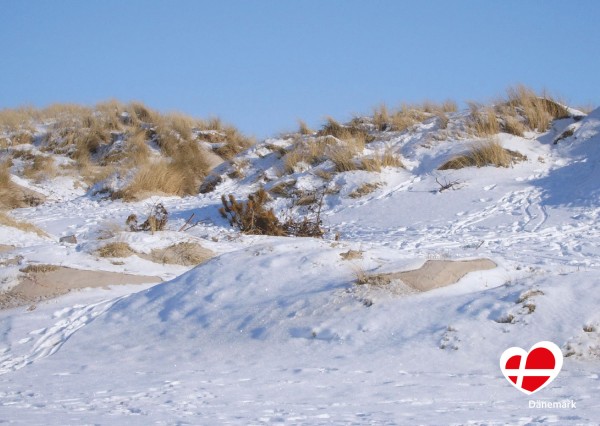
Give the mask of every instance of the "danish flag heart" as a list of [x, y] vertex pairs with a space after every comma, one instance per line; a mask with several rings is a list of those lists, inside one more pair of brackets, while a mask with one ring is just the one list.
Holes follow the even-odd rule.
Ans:
[[563, 356], [559, 347], [554, 343], [547, 341], [542, 341], [537, 343], [527, 352], [521, 348], [517, 347], [512, 347], [504, 351], [500, 358], [500, 367], [503, 374], [509, 382], [519, 390], [528, 395], [532, 394], [540, 390], [552, 382], [558, 375], [562, 367], [563, 361]]

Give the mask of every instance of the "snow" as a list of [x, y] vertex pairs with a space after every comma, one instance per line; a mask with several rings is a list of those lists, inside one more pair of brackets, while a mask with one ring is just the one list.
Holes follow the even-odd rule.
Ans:
[[[226, 163], [215, 170], [224, 177], [213, 193], [184, 198], [160, 197], [130, 204], [85, 196], [65, 185], [59, 190], [65, 199], [53, 199], [38, 207], [14, 210], [13, 216], [35, 224], [54, 237], [50, 240], [0, 226], [2, 241], [17, 246], [23, 261], [160, 276], [172, 280], [153, 286], [121, 286], [77, 292], [39, 304], [33, 312], [21, 307], [0, 312], [0, 420], [28, 424], [475, 424], [596, 424], [600, 418], [599, 402], [600, 320], [598, 287], [600, 264], [600, 204], [598, 189], [600, 150], [600, 109], [578, 122], [572, 137], [552, 143], [575, 120], [558, 120], [549, 132], [520, 138], [504, 134], [497, 136], [505, 147], [522, 152], [528, 159], [507, 169], [490, 167], [437, 171], [437, 167], [452, 155], [463, 152], [473, 140], [431, 137], [441, 131], [428, 121], [404, 133], [385, 132], [371, 147], [388, 146], [401, 153], [407, 169], [384, 169], [380, 174], [357, 171], [335, 175], [327, 188], [340, 190], [326, 196], [322, 219], [328, 231], [324, 240], [238, 235], [217, 212], [221, 194], [233, 193], [240, 198], [257, 189], [265, 175], [274, 179], [266, 186], [296, 178], [296, 187], [309, 191], [323, 187], [312, 166], [287, 176], [276, 173], [282, 162], [265, 145], [290, 146], [290, 139], [267, 140], [238, 157], [247, 163], [243, 179], [228, 178]], [[382, 273], [416, 269], [429, 259], [470, 259], [487, 258], [499, 265], [494, 269], [470, 273], [456, 284], [426, 292], [396, 293], [393, 288], [354, 285], [356, 272]], [[543, 339], [556, 343], [565, 354], [564, 367], [554, 382], [534, 396], [524, 396], [506, 381], [497, 365], [501, 354], [512, 345], [527, 349]], [[195, 241], [219, 255], [196, 268], [155, 264], [134, 255], [118, 265], [92, 255], [99, 244], [98, 235], [112, 225], [116, 240], [128, 242], [136, 251], [145, 252], [181, 241]], [[119, 228], [133, 211], [142, 217], [159, 200], [171, 214], [169, 230], [153, 234], [126, 232]], [[530, 399], [552, 402], [575, 400], [577, 408], [528, 408]], [[382, 182], [377, 190], [355, 200], [347, 196], [364, 182]], [[203, 222], [186, 233], [177, 231], [192, 213]], [[79, 245], [59, 245], [58, 236], [76, 233]], [[450, 115], [450, 128], [460, 128], [464, 113]], [[340, 255], [351, 250], [361, 251], [363, 257], [345, 261]], [[458, 181], [456, 188], [440, 192], [438, 182]], [[289, 207], [288, 199], [273, 200], [276, 211]], [[14, 276], [15, 268], [6, 268], [3, 278]]]

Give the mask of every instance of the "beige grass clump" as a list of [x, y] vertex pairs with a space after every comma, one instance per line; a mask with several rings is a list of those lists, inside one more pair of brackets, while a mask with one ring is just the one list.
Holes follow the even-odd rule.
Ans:
[[41, 155], [34, 155], [33, 160], [27, 165], [25, 167], [23, 171], [23, 175], [24, 177], [38, 181], [54, 177], [57, 173], [52, 157], [49, 157]]
[[327, 153], [330, 148], [339, 142], [333, 137], [325, 136], [321, 137], [304, 139], [297, 139], [288, 153], [285, 154], [284, 161], [284, 168], [286, 173], [290, 174], [294, 172], [298, 164], [302, 162], [313, 166], [325, 161], [328, 157]]
[[170, 148], [171, 159], [163, 159], [153, 162], [147, 162], [149, 154], [146, 145], [139, 142], [133, 146], [138, 152], [139, 169], [131, 183], [122, 191], [113, 195], [113, 199], [121, 197], [127, 201], [141, 199], [153, 194], [163, 194], [181, 196], [197, 194], [202, 180], [207, 176], [210, 166], [206, 154], [196, 141], [177, 141], [177, 147]]
[[291, 180], [289, 181], [282, 181], [272, 186], [269, 192], [272, 195], [278, 197], [290, 198], [294, 194], [294, 190], [297, 180]]
[[132, 118], [133, 122], [138, 125], [141, 123], [154, 123], [158, 121], [160, 114], [153, 110], [149, 108], [141, 102], [137, 101], [134, 101], [129, 103], [127, 107], [127, 111]]
[[362, 128], [354, 121], [349, 125], [343, 125], [331, 117], [327, 117], [327, 122], [317, 134], [319, 136], [332, 136], [340, 140], [347, 141], [352, 141], [356, 143], [364, 145], [366, 143], [370, 142], [374, 139], [366, 130]]
[[391, 112], [388, 109], [384, 104], [374, 111], [373, 118], [374, 123], [379, 130], [386, 130], [401, 131], [406, 129], [417, 123], [423, 121], [430, 116], [418, 107], [405, 104], [398, 110]]
[[349, 194], [349, 197], [354, 199], [363, 197], [375, 191], [380, 187], [381, 187], [381, 183], [377, 182], [375, 183], [364, 183]]
[[12, 182], [10, 178], [10, 170], [11, 162], [9, 161], [3, 161], [5, 162], [0, 162], [0, 189], [12, 189]]
[[96, 252], [100, 257], [120, 258], [124, 257], [128, 257], [136, 253], [127, 243], [123, 242], [113, 242], [105, 245], [99, 248]]
[[525, 132], [527, 129], [524, 123], [520, 119], [520, 118], [514, 115], [508, 114], [504, 114], [502, 118], [503, 122], [501, 123], [501, 127], [504, 132], [512, 134], [516, 136], [523, 137]]
[[306, 122], [302, 120], [298, 120], [299, 128], [298, 132], [302, 135], [310, 135], [314, 133], [314, 131], [308, 127], [307, 123]]
[[393, 153], [390, 149], [386, 149], [386, 150], [382, 152], [369, 157], [365, 157], [360, 160], [360, 164], [359, 169], [371, 172], [380, 172], [383, 168], [388, 167], [397, 167], [404, 168], [402, 161], [399, 156]]
[[[5, 162], [0, 163], [0, 210], [6, 209], [11, 210], [15, 208], [23, 207], [27, 205], [18, 187], [10, 180], [10, 160]], [[20, 223], [6, 217], [3, 224], [14, 227], [19, 227], [18, 223]]]
[[468, 127], [474, 136], [483, 137], [493, 136], [500, 132], [500, 125], [496, 115], [495, 109], [492, 107], [484, 107], [475, 103], [469, 103], [470, 115], [468, 123]]
[[214, 256], [213, 252], [195, 243], [189, 242], [180, 242], [182, 243], [175, 244], [163, 249], [155, 249], [151, 251], [150, 257], [153, 262], [165, 264], [176, 264], [186, 266], [194, 266], [206, 261]]
[[30, 264], [25, 267], [20, 269], [20, 272], [27, 273], [40, 273], [51, 272], [56, 270], [60, 267], [56, 265], [46, 264]]
[[29, 129], [35, 110], [31, 107], [21, 107], [12, 109], [6, 108], [0, 110], [0, 129], [12, 133], [16, 132], [25, 128]]
[[456, 103], [452, 101], [446, 101], [442, 103], [438, 103], [427, 101], [422, 104], [404, 104], [396, 110], [390, 111], [384, 103], [374, 110], [373, 115], [373, 124], [381, 131], [387, 130], [400, 131], [404, 130], [433, 116], [445, 117], [446, 113], [454, 112], [458, 109]]
[[120, 165], [129, 168], [138, 167], [146, 164], [150, 161], [151, 151], [147, 142], [147, 132], [142, 129], [134, 129], [131, 134], [128, 131], [124, 146], [120, 149], [116, 149], [112, 150], [100, 161], [100, 165], [104, 166], [113, 165]]
[[360, 170], [361, 168], [360, 163], [354, 159], [356, 152], [352, 146], [346, 145], [340, 145], [332, 149], [329, 156], [329, 158], [334, 164], [336, 172], [344, 172], [356, 170]]
[[18, 221], [9, 216], [5, 212], [0, 211], [0, 225], [16, 228], [21, 230], [25, 232], [31, 232], [36, 234], [41, 237], [48, 237], [48, 235], [42, 230], [36, 226], [28, 222]]
[[[73, 172], [91, 186], [112, 175], [125, 176], [130, 169], [138, 171], [133, 183], [124, 191], [119, 191], [115, 196], [126, 195], [131, 199], [140, 198], [141, 192], [180, 195], [196, 194], [202, 181], [216, 160], [213, 154], [202, 147], [201, 141], [207, 139], [214, 144], [213, 150], [227, 160], [254, 143], [253, 139], [245, 137], [235, 127], [223, 124], [220, 119], [202, 120], [192, 118], [180, 113], [161, 114], [138, 102], [123, 104], [114, 100], [99, 103], [93, 108], [68, 104], [54, 104], [42, 110], [4, 110], [0, 112], [0, 129], [4, 118], [7, 127], [16, 129], [28, 138], [32, 139], [32, 133], [23, 127], [25, 122], [34, 118], [48, 125], [48, 133], [41, 140], [41, 151], [70, 156], [74, 161]], [[25, 172], [29, 177], [39, 179], [52, 173], [49, 161], [32, 157], [33, 163], [26, 168]], [[158, 163], [156, 176], [151, 176], [152, 143], [156, 143], [160, 148], [163, 157]], [[14, 132], [0, 142], [8, 148], [15, 143], [18, 134]]]
[[355, 281], [354, 281], [356, 285], [361, 285], [384, 286], [390, 284], [391, 280], [386, 274], [374, 274], [370, 273], [359, 267], [354, 268]]
[[542, 132], [547, 131], [554, 119], [567, 118], [570, 114], [567, 109], [549, 95], [545, 94], [539, 96], [532, 90], [523, 85], [520, 85], [507, 90], [508, 99], [507, 104], [512, 107], [524, 116], [530, 129]]
[[459, 169], [466, 167], [482, 167], [490, 165], [498, 167], [508, 167], [517, 161], [527, 158], [520, 153], [503, 148], [501, 144], [496, 141], [488, 141], [478, 145], [474, 145], [468, 153], [453, 158], [442, 165], [438, 170]]
[[[230, 160], [237, 154], [253, 145], [256, 141], [254, 139], [245, 136], [233, 126], [226, 126], [219, 129], [223, 134], [223, 144], [215, 149], [215, 152], [220, 156], [226, 160]], [[210, 128], [211, 126], [209, 121], [209, 128], [205, 130], [215, 130]], [[219, 126], [223, 126], [220, 123]]]
[[139, 200], [147, 197], [153, 194], [165, 194], [181, 196], [185, 194], [186, 177], [183, 172], [166, 160], [161, 160], [143, 166], [138, 170], [132, 182], [125, 188], [121, 191], [113, 194], [113, 198], [122, 198], [126, 201]]

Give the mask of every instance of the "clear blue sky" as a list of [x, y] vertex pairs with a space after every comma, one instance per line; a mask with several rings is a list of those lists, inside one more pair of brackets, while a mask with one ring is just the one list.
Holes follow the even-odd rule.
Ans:
[[161, 111], [181, 111], [198, 117], [219, 116], [258, 138], [297, 128], [299, 117], [317, 127], [328, 114], [345, 121], [355, 113], [368, 113], [381, 102], [394, 105], [425, 100], [488, 101], [514, 83], [524, 83], [538, 90], [544, 88], [574, 104], [600, 105], [600, 1], [596, 0], [442, 0], [438, 1], [320, 0], [172, 1], [134, 0], [0, 0], [0, 108], [29, 104], [39, 106], [60, 102], [91, 104], [114, 97], [123, 101], [140, 100]]

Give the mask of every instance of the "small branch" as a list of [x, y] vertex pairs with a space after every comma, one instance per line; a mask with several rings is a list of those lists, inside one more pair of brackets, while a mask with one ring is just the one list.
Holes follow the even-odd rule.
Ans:
[[442, 192], [445, 190], [452, 189], [454, 189], [454, 186], [458, 185], [461, 182], [457, 180], [456, 181], [446, 182], [448, 181], [444, 180], [444, 183], [439, 182], [436, 176], [436, 184], [437, 182], [439, 186], [440, 184], [440, 189], [437, 191], [441, 193]]
[[184, 225], [180, 228], [178, 232], [182, 232], [189, 224], [195, 215], [195, 213], [192, 213], [190, 217], [187, 220]]

